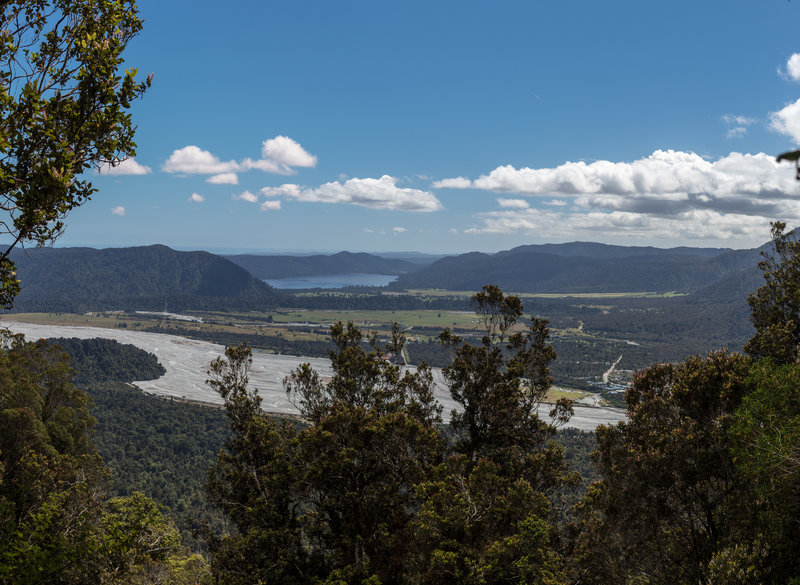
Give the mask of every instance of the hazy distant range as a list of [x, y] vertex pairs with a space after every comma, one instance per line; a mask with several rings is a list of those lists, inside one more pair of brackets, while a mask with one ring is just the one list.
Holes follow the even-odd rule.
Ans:
[[681, 247], [666, 249], [644, 246], [616, 246], [587, 242], [573, 242], [564, 244], [526, 245], [493, 254], [474, 252], [451, 256], [384, 257], [363, 253], [341, 252], [337, 254], [305, 256], [231, 255], [224, 257], [277, 288], [334, 288], [353, 285], [384, 286], [392, 290], [423, 289], [442, 289], [462, 291], [479, 290], [484, 284], [493, 283], [508, 291], [535, 293], [668, 292], [695, 293], [712, 286], [718, 291], [726, 291], [734, 298], [744, 298], [761, 283], [757, 265], [761, 251], [767, 247], [744, 250]]

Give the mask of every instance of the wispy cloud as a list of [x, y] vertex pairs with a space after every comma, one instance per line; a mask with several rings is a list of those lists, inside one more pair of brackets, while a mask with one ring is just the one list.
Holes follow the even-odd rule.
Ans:
[[499, 206], [505, 208], [509, 208], [524, 209], [529, 207], [529, 203], [527, 201], [520, 199], [511, 199], [499, 198], [498, 201]]
[[124, 216], [126, 215], [126, 211], [125, 207], [121, 206], [116, 206], [112, 208], [111, 209], [111, 213], [118, 216]]
[[225, 184], [238, 185], [238, 177], [236, 173], [231, 172], [227, 172], [214, 175], [205, 180], [212, 184]]
[[352, 178], [342, 182], [329, 182], [315, 188], [302, 187], [295, 184], [285, 184], [278, 187], [267, 187], [260, 190], [264, 196], [280, 196], [306, 202], [334, 203], [356, 205], [376, 209], [425, 212], [437, 211], [443, 208], [441, 203], [431, 192], [415, 189], [398, 187], [396, 178], [386, 175], [378, 179], [370, 178]]
[[462, 177], [456, 177], [436, 181], [432, 183], [432, 188], [447, 188], [460, 189], [467, 188], [471, 187], [471, 182], [468, 178]]
[[392, 232], [397, 235], [397, 234], [401, 234], [406, 232], [408, 230], [404, 227], [397, 226], [392, 228]]
[[258, 196], [246, 189], [245, 191], [238, 195], [233, 195], [233, 199], [238, 199], [253, 203], [258, 202]]
[[281, 200], [266, 200], [260, 206], [261, 211], [273, 210], [277, 210], [281, 209]]
[[201, 195], [197, 193], [193, 193], [187, 200], [187, 201], [195, 203], [201, 203], [205, 201], [205, 198]]
[[740, 138], [746, 135], [749, 128], [747, 127], [758, 121], [754, 118], [738, 115], [725, 114], [727, 115], [722, 116], [723, 121], [728, 127], [726, 134], [726, 137], [731, 138]]

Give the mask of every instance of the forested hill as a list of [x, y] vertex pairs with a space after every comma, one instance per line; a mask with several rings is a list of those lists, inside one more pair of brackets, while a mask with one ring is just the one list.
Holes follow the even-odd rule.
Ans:
[[390, 286], [395, 289], [426, 288], [444, 288], [452, 290], [476, 290], [488, 282], [495, 283], [503, 289], [518, 292], [551, 293], [669, 291], [692, 292], [704, 289], [733, 276], [752, 275], [758, 277], [759, 249], [736, 250], [697, 248], [660, 249], [656, 248], [612, 246], [601, 244], [576, 242], [568, 244], [551, 244], [539, 246], [523, 246], [495, 254], [471, 253], [441, 259], [418, 271], [402, 275]]
[[357, 273], [398, 275], [419, 269], [419, 264], [399, 259], [390, 259], [366, 253], [353, 253], [345, 251], [330, 255], [295, 256], [283, 255], [229, 255], [224, 257], [242, 267], [258, 278], [282, 278]]
[[226, 259], [206, 252], [179, 252], [162, 245], [142, 247], [99, 249], [85, 248], [46, 248], [15, 252], [11, 258], [16, 264], [22, 291], [15, 301], [15, 310], [82, 310], [118, 308], [148, 308], [162, 310], [166, 304], [170, 310], [185, 308], [209, 308], [270, 306], [275, 293], [269, 286], [250, 275], [247, 271]]

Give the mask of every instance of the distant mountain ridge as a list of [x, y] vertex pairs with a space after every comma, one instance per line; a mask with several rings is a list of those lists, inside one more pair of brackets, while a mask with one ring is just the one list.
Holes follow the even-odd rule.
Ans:
[[396, 275], [418, 270], [421, 265], [406, 260], [385, 258], [370, 254], [343, 251], [332, 255], [294, 256], [284, 255], [227, 255], [223, 257], [245, 269], [259, 279], [272, 279], [357, 273]]
[[581, 293], [698, 291], [742, 271], [756, 275], [760, 249], [744, 250], [681, 247], [669, 249], [615, 246], [585, 242], [521, 246], [494, 254], [474, 252], [441, 259], [420, 270], [399, 276], [390, 289], [422, 289], [441, 288], [466, 291], [475, 290], [488, 283], [493, 283], [508, 291], [536, 293]]
[[15, 309], [22, 310], [38, 306], [59, 305], [73, 306], [77, 303], [90, 308], [134, 307], [149, 308], [163, 308], [164, 304], [176, 307], [237, 306], [254, 306], [268, 304], [275, 298], [273, 289], [251, 275], [241, 267], [219, 256], [202, 251], [190, 252], [175, 251], [161, 244], [139, 247], [98, 249], [88, 248], [47, 248], [24, 251], [16, 250], [11, 254], [23, 289], [15, 302]]
[[692, 293], [687, 302], [746, 302], [746, 296], [764, 282], [757, 267], [760, 251], [770, 246], [747, 250], [708, 248], [660, 248], [612, 246], [585, 242], [571, 243], [521, 246], [494, 254], [477, 252], [445, 257], [421, 268], [413, 263], [361, 253], [342, 252], [328, 256], [320, 255], [303, 257], [243, 255], [224, 257], [204, 252], [179, 252], [162, 245], [110, 249], [66, 248], [15, 250], [12, 255], [23, 288], [15, 303], [15, 310], [67, 311], [122, 308], [179, 310], [183, 308], [214, 309], [238, 308], [259, 310], [288, 300], [259, 279], [357, 272], [400, 275], [388, 290], [437, 288], [458, 291], [474, 291], [491, 282], [510, 292], [554, 293], [677, 292]]
[[625, 246], [613, 245], [591, 242], [576, 241], [562, 244], [545, 244], [521, 245], [506, 251], [497, 252], [496, 256], [512, 255], [525, 252], [535, 252], [567, 257], [581, 257], [607, 259], [643, 256], [692, 256], [713, 257], [735, 250], [728, 248], [695, 248], [691, 247], [659, 248], [648, 246]]

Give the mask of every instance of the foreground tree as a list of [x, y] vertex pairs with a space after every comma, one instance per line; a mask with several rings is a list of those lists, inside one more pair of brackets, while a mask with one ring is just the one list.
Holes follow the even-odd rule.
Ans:
[[[516, 477], [486, 457], [473, 464], [458, 454], [439, 467], [430, 479], [417, 487], [418, 498], [421, 504], [412, 524], [414, 533], [409, 583], [437, 585], [454, 584], [485, 585], [506, 583], [554, 585], [565, 582], [561, 558], [556, 547], [551, 505], [546, 493], [524, 477]], [[558, 458], [550, 461], [556, 469], [561, 468], [563, 462]]]
[[768, 359], [755, 366], [750, 378], [755, 388], [744, 400], [734, 417], [730, 432], [731, 452], [744, 482], [749, 486], [748, 515], [743, 518], [749, 537], [732, 544], [719, 554], [713, 565], [716, 583], [800, 583], [800, 367], [796, 364], [776, 365]]
[[[369, 351], [362, 346], [363, 336], [354, 325], [334, 324], [331, 334], [336, 348], [330, 355], [335, 375], [327, 382], [306, 364], [286, 379], [287, 392], [300, 411], [304, 423], [276, 421], [260, 411], [257, 393], [246, 388], [250, 353], [248, 347], [228, 348], [225, 359], [213, 362], [209, 382], [224, 398], [235, 436], [210, 473], [209, 490], [214, 501], [228, 513], [240, 532], [214, 543], [216, 572], [229, 583], [251, 583], [258, 580], [287, 583], [334, 582], [402, 583], [406, 572], [407, 527], [416, 509], [414, 487], [440, 458], [442, 443], [438, 430], [439, 410], [433, 399], [431, 372], [425, 367], [405, 372], [381, 356], [386, 351], [373, 338]], [[388, 346], [402, 347], [398, 328]]]
[[[539, 409], [552, 381], [548, 365], [556, 356], [548, 341], [547, 321], [532, 316], [528, 331], [519, 331], [523, 308], [519, 297], [504, 294], [498, 287], [489, 284], [473, 297], [472, 304], [485, 330], [476, 345], [445, 330], [440, 339], [453, 351], [453, 361], [443, 372], [452, 398], [461, 407], [451, 413], [452, 456], [417, 488], [421, 507], [414, 521], [413, 583], [484, 583], [562, 583], [561, 559], [556, 551], [550, 498], [556, 490], [575, 483], [579, 477], [567, 471], [561, 448], [551, 442], [556, 426], [539, 418]], [[550, 413], [555, 423], [567, 421], [572, 409], [570, 401], [560, 401]]]
[[756, 333], [745, 346], [745, 351], [757, 359], [770, 358], [775, 362], [783, 364], [795, 362], [798, 358], [798, 348], [800, 344], [800, 242], [795, 231], [787, 232], [785, 223], [773, 222], [771, 231], [772, 235], [772, 251], [762, 253], [763, 257], [759, 264], [764, 276], [765, 284], [749, 297], [751, 317]]
[[[233, 521], [239, 533], [211, 541], [216, 575], [226, 583], [470, 583], [561, 583], [563, 577], [551, 520], [550, 494], [576, 479], [565, 468], [561, 450], [548, 442], [555, 427], [538, 419], [537, 408], [551, 382], [547, 365], [555, 356], [547, 341], [547, 323], [534, 318], [531, 330], [506, 336], [520, 319], [522, 306], [518, 298], [504, 295], [497, 287], [487, 287], [473, 299], [479, 315], [486, 325], [486, 334], [476, 346], [445, 332], [443, 338], [454, 351], [454, 362], [445, 372], [453, 397], [461, 406], [449, 427], [443, 427], [430, 369], [423, 365], [413, 371], [394, 364], [405, 342], [397, 324], [385, 344], [364, 336], [353, 324], [335, 324], [330, 331], [335, 348], [330, 354], [333, 376], [326, 380], [306, 363], [285, 380], [287, 393], [300, 412], [301, 420], [276, 420], [261, 412], [258, 394], [246, 386], [251, 356], [248, 347], [228, 348], [225, 358], [212, 363], [209, 384], [223, 396], [235, 435], [209, 474], [209, 494]], [[556, 410], [563, 420], [568, 414], [569, 404], [563, 403]]]
[[[750, 357], [718, 351], [705, 358], [692, 357], [679, 364], [657, 364], [638, 374], [626, 395], [629, 421], [614, 426], [598, 427], [596, 464], [603, 479], [592, 486], [582, 506], [582, 531], [575, 541], [571, 578], [577, 583], [646, 583], [800, 584], [800, 530], [800, 448], [800, 366], [800, 242], [795, 231], [787, 232], [784, 222], [772, 223], [772, 249], [761, 254], [765, 284], [749, 297], [755, 333], [744, 348]], [[799, 161], [796, 151], [788, 159]]]
[[[555, 431], [555, 426], [539, 417], [539, 410], [552, 381], [548, 364], [557, 357], [549, 342], [548, 320], [531, 317], [528, 331], [513, 331], [522, 317], [523, 307], [519, 297], [505, 295], [495, 285], [488, 285], [473, 297], [472, 305], [485, 328], [479, 343], [472, 344], [445, 329], [440, 340], [453, 351], [453, 362], [442, 370], [452, 398], [461, 407], [451, 413], [451, 425], [455, 433], [455, 449], [473, 463], [482, 458], [491, 458], [512, 474], [520, 471], [514, 466], [524, 458], [538, 457]], [[567, 422], [572, 412], [570, 400], [561, 400], [550, 412], [555, 423]]]
[[82, 176], [85, 171], [119, 163], [135, 153], [134, 128], [128, 111], [133, 100], [141, 95], [150, 84], [150, 78], [137, 83], [135, 68], [121, 73], [125, 46], [140, 31], [142, 24], [133, 0], [8, 0], [0, 8], [0, 214], [0, 234], [11, 242], [0, 255], [0, 305], [9, 308], [20, 289], [9, 254], [15, 245], [29, 242], [42, 246], [53, 241], [64, 229], [64, 219], [70, 210], [84, 203], [97, 190]]
[[678, 365], [659, 364], [637, 374], [626, 396], [629, 420], [614, 426], [598, 426], [595, 460], [602, 479], [591, 487], [583, 509], [586, 526], [577, 552], [580, 562], [573, 579], [581, 583], [613, 583], [692, 584], [709, 582], [711, 560], [742, 536], [739, 526], [748, 515], [746, 494], [747, 490], [731, 456], [728, 435], [734, 414], [751, 388], [748, 378], [751, 361], [740, 355], [717, 351], [706, 358], [691, 358]]

